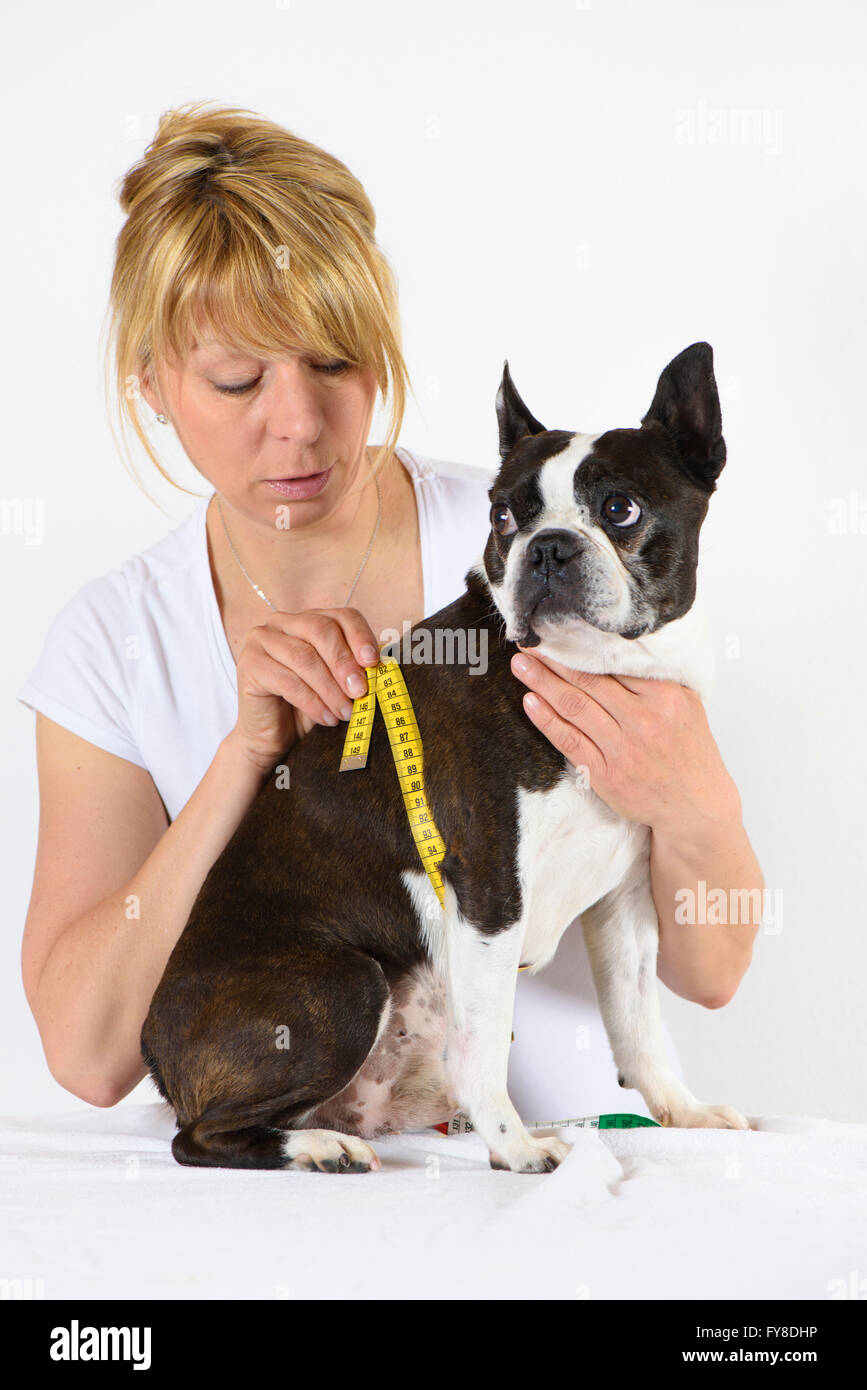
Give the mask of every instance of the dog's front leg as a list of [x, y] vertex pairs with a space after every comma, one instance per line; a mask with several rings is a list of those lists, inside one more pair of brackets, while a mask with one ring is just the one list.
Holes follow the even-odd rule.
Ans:
[[639, 1090], [652, 1114], [661, 1124], [679, 1127], [716, 1127], [749, 1129], [748, 1121], [731, 1106], [706, 1104], [698, 1100], [672, 1070], [666, 1059], [657, 982], [658, 920], [650, 886], [648, 859], [637, 861], [628, 880], [583, 913], [581, 919], [601, 1012], [622, 1086]]
[[520, 923], [496, 933], [482, 932], [458, 912], [447, 927], [447, 1011], [446, 1064], [451, 1093], [489, 1147], [491, 1167], [522, 1172], [541, 1172], [554, 1170], [569, 1151], [569, 1145], [552, 1137], [530, 1136], [508, 1096], [507, 1075], [516, 983], [523, 933]]

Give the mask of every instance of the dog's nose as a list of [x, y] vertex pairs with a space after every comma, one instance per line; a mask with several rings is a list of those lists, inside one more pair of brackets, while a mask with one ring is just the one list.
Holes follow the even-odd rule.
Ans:
[[560, 569], [577, 554], [582, 544], [581, 537], [573, 531], [550, 529], [539, 533], [533, 540], [530, 546], [530, 560], [534, 567], [542, 568], [547, 572]]

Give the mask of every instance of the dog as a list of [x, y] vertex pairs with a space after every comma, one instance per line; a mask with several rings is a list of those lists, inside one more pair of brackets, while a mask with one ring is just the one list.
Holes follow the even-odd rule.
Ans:
[[185, 1165], [365, 1172], [380, 1166], [371, 1138], [443, 1123], [461, 1109], [488, 1146], [491, 1167], [520, 1172], [551, 1172], [570, 1149], [560, 1138], [527, 1132], [507, 1093], [507, 1066], [517, 970], [544, 968], [568, 925], [579, 915], [620, 1086], [638, 1089], [656, 1120], [672, 1126], [750, 1128], [738, 1110], [699, 1102], [666, 1064], [656, 981], [658, 923], [650, 888], [650, 829], [615, 814], [527, 717], [510, 659], [519, 643], [582, 671], [674, 680], [703, 694], [710, 672], [710, 650], [695, 603], [699, 532], [726, 458], [711, 346], [700, 341], [685, 349], [664, 368], [642, 425], [591, 435], [545, 428], [521, 401], [506, 364], [496, 399], [501, 467], [489, 491], [491, 531], [458, 599], [413, 629], [463, 634], [487, 645], [486, 669], [406, 662], [402, 669], [424, 742], [424, 774], [430, 810], [443, 840], [442, 906], [412, 841], [382, 714], [374, 720], [366, 768], [340, 775], [343, 729], [317, 725], [280, 760], [206, 878], [154, 996], [142, 1032], [142, 1056], [178, 1120], [172, 1154]]

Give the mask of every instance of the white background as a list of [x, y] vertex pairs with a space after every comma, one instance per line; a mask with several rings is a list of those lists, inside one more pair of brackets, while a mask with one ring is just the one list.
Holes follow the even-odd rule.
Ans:
[[[378, 236], [398, 275], [407, 358], [415, 389], [401, 439], [424, 455], [496, 463], [494, 398], [505, 357], [527, 405], [546, 426], [591, 431], [639, 423], [664, 363], [697, 338], [713, 343], [729, 458], [702, 537], [702, 586], [720, 658], [710, 723], [743, 797], [745, 820], [767, 880], [775, 922], [758, 936], [753, 963], [732, 1003], [710, 1012], [659, 989], [692, 1088], [702, 1099], [730, 1101], [748, 1114], [799, 1114], [865, 1120], [865, 856], [864, 607], [867, 524], [863, 405], [865, 374], [864, 20], [857, 3], [660, 0], [396, 3], [151, 0], [147, 6], [49, 3], [7, 6], [2, 35], [4, 163], [3, 497], [44, 507], [44, 539], [33, 545], [7, 521], [0, 539], [4, 603], [2, 860], [5, 911], [0, 968], [0, 1109], [12, 1113], [82, 1106], [50, 1080], [20, 983], [19, 949], [33, 866], [38, 812], [32, 713], [14, 701], [55, 613], [79, 586], [161, 537], [194, 503], [147, 475], [166, 512], [147, 501], [122, 468], [106, 420], [100, 351], [114, 239], [122, 222], [113, 184], [143, 150], [163, 109], [197, 98], [251, 108], [340, 156], [363, 182], [378, 213]], [[737, 113], [757, 112], [752, 136]], [[130, 1100], [155, 1096], [146, 1082]]]

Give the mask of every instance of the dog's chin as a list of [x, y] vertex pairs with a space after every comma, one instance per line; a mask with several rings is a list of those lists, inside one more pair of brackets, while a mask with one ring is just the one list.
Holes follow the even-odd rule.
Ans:
[[518, 645], [527, 648], [536, 647], [541, 643], [542, 637], [531, 627], [525, 618], [523, 626], [513, 627], [513, 632], [506, 632], [507, 640], [515, 642]]
[[[508, 640], [516, 642], [520, 646], [529, 648], [539, 646], [545, 636], [550, 635], [552, 615], [545, 613], [544, 605], [550, 604], [550, 597], [544, 596], [535, 605], [516, 616], [511, 626], [511, 630], [507, 629], [506, 636]], [[556, 629], [569, 615], [558, 613], [552, 616]]]
[[633, 641], [648, 633], [651, 629], [651, 623], [639, 623], [623, 629], [594, 622], [578, 612], [563, 612], [545, 613], [544, 599], [522, 615], [517, 615], [512, 625], [512, 630], [506, 632], [506, 639], [526, 648], [537, 647], [544, 641], [568, 640], [570, 636], [578, 637], [591, 633]]

